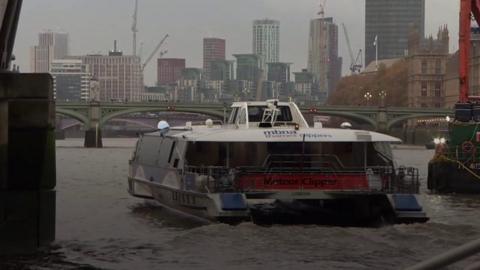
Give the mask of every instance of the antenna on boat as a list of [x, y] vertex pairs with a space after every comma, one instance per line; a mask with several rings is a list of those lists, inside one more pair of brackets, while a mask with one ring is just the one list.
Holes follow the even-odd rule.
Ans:
[[260, 127], [266, 127], [268, 126], [273, 127], [276, 121], [279, 111], [278, 107], [277, 109], [278, 104], [278, 100], [267, 100], [267, 107], [264, 111], [262, 116], [262, 120], [260, 124]]

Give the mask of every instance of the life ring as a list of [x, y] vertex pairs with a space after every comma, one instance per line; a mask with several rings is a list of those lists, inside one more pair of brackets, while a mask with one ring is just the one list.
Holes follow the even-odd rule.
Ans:
[[465, 153], [471, 153], [475, 151], [475, 145], [470, 141], [466, 141], [462, 143], [461, 148], [462, 146], [462, 151]]

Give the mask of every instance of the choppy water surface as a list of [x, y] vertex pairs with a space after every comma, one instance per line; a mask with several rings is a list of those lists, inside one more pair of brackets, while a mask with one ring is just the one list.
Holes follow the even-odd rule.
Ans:
[[[431, 220], [428, 224], [401, 225], [389, 226], [377, 229], [367, 228], [348, 228], [317, 226], [284, 226], [262, 227], [247, 223], [236, 226], [217, 224], [211, 225], [199, 224], [191, 220], [176, 216], [154, 205], [127, 195], [127, 162], [130, 157], [135, 139], [106, 139], [104, 149], [84, 149], [80, 140], [57, 141], [58, 194], [57, 199], [57, 241], [53, 250], [34, 258], [15, 259], [19, 264], [8, 262], [4, 268], [23, 265], [24, 269], [400, 269], [473, 239], [480, 237], [480, 196], [452, 196], [430, 195], [426, 193], [426, 165], [433, 152], [414, 147], [395, 150], [398, 163], [419, 167], [423, 183], [422, 198]], [[450, 269], [461, 269], [480, 257], [456, 265]]]

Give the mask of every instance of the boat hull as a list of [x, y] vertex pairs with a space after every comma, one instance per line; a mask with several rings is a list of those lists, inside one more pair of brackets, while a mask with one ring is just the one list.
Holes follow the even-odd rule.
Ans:
[[[157, 183], [131, 178], [129, 178], [129, 193], [134, 196], [147, 199], [152, 199], [161, 205], [170, 209], [206, 222], [220, 222], [232, 224], [236, 224], [241, 222], [250, 220], [250, 214], [246, 205], [237, 205], [228, 209], [225, 205], [225, 200], [220, 194], [216, 193], [209, 194], [189, 191], [173, 188]], [[137, 196], [137, 190], [132, 190], [131, 187], [139, 187], [140, 185], [144, 191], [146, 185], [151, 192], [150, 196]]]
[[480, 170], [473, 170], [475, 169], [468, 170], [461, 167], [456, 163], [445, 161], [433, 161], [429, 163], [428, 178], [428, 189], [436, 193], [462, 193], [469, 194], [480, 193], [480, 179], [476, 175], [480, 175]]
[[[252, 221], [259, 225], [286, 224], [318, 224], [322, 225], [375, 227], [387, 224], [421, 222], [427, 222], [426, 214], [420, 209], [415, 209], [411, 211], [404, 211], [400, 216], [391, 197], [385, 193], [351, 192], [307, 192], [285, 191], [263, 192], [227, 193], [204, 193], [181, 190], [172, 188], [156, 183], [130, 178], [128, 187], [142, 187], [142, 191], [146, 190], [145, 185], [151, 192], [151, 196], [137, 196], [142, 198], [153, 199], [161, 205], [186, 215], [209, 222], [218, 222], [232, 224], [236, 224], [246, 221]], [[237, 198], [233, 202], [224, 196]], [[128, 191], [135, 196], [135, 190]]]
[[257, 224], [316, 224], [342, 226], [377, 226], [386, 223], [394, 223], [395, 214], [385, 195], [339, 195], [329, 199], [313, 199], [288, 201], [276, 200], [273, 204], [257, 205], [252, 205], [250, 209], [253, 221]]

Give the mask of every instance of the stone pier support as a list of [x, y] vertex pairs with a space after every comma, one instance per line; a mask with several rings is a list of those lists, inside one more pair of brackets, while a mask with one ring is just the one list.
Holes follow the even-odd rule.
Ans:
[[93, 128], [86, 130], [85, 133], [84, 147], [89, 148], [102, 148], [103, 146], [102, 137], [102, 133], [100, 128]]
[[377, 115], [377, 130], [375, 131], [382, 133], [388, 133], [388, 117], [386, 108], [382, 107], [381, 106]]
[[30, 74], [0, 73], [0, 254], [21, 254], [35, 252], [39, 247], [46, 246], [55, 239], [55, 187], [56, 183], [54, 121], [55, 123], [55, 111], [53, 99], [52, 77], [47, 74]]
[[88, 148], [103, 148], [102, 137], [102, 133], [100, 123], [101, 117], [102, 117], [100, 104], [96, 103], [92, 103], [89, 108], [88, 115], [89, 121], [84, 128], [86, 128], [85, 135], [84, 146]]

